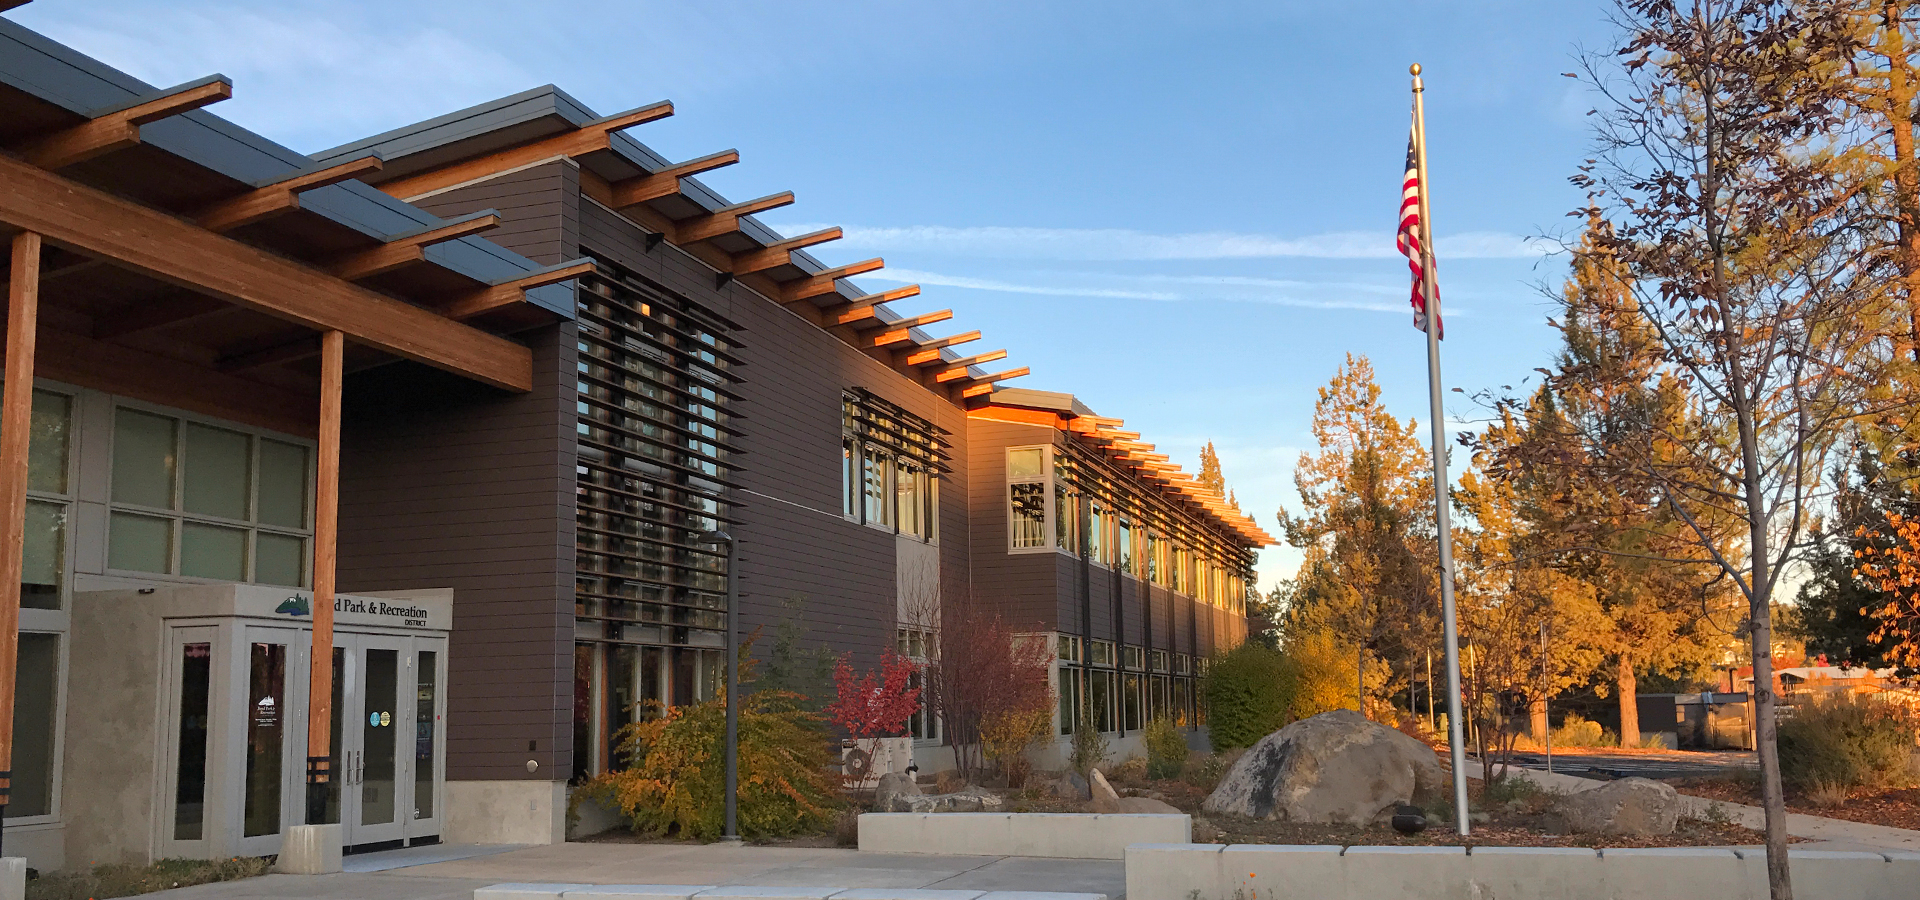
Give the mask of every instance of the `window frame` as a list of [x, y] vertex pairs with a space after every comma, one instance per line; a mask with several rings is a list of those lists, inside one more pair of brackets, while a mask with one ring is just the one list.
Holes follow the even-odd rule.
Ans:
[[[49, 608], [27, 606], [22, 583], [21, 630], [40, 630], [30, 626], [27, 620], [42, 615], [65, 615], [71, 608], [73, 557], [76, 540], [76, 507], [80, 499], [80, 436], [83, 417], [81, 389], [35, 378], [31, 391], [62, 397], [66, 402], [66, 456], [63, 477], [65, 492], [53, 492], [31, 487], [31, 476], [24, 494], [27, 502], [58, 506], [62, 517], [59, 552], [59, 579], [54, 606]], [[65, 658], [64, 641], [61, 658]]]
[[[842, 520], [901, 536], [911, 537], [928, 544], [938, 544], [941, 481], [938, 468], [926, 461], [877, 444], [861, 436], [858, 413], [861, 401], [852, 393], [842, 393]], [[901, 480], [903, 473], [912, 476], [917, 520], [908, 527], [901, 520]], [[867, 469], [870, 460], [878, 461], [881, 483], [879, 500], [868, 494]], [[880, 506], [884, 521], [870, 515], [876, 501]]]
[[[1053, 448], [1049, 445], [1021, 445], [1005, 447], [1003, 454], [1006, 487], [1004, 492], [1007, 529], [1007, 549], [1010, 554], [1032, 554], [1052, 552], [1056, 549], [1057, 528], [1053, 484]], [[1024, 544], [1019, 540], [1023, 529], [1014, 502], [1015, 492], [1023, 488], [1037, 489], [1041, 504], [1040, 518], [1034, 531], [1038, 543]], [[1037, 452], [1038, 458], [1037, 474], [1016, 476], [1012, 474], [1012, 461], [1014, 453]]]
[[[107, 472], [102, 489], [107, 522], [103, 536], [107, 561], [102, 570], [107, 574], [130, 578], [196, 584], [267, 584], [258, 580], [258, 537], [264, 534], [301, 540], [300, 585], [268, 585], [298, 590], [312, 590], [318, 458], [318, 441], [246, 424], [111, 394], [103, 394]], [[189, 424], [239, 433], [248, 438], [247, 519], [236, 519], [188, 511], [184, 508], [188, 458], [186, 447]], [[113, 500], [113, 462], [118, 444], [118, 416], [122, 409], [173, 420], [175, 464], [171, 484], [173, 509], [153, 507]], [[298, 447], [306, 453], [303, 525], [299, 529], [259, 522], [261, 448], [263, 439]], [[245, 531], [243, 578], [235, 580], [181, 574], [182, 535], [188, 523]], [[158, 572], [112, 567], [112, 522], [115, 512], [168, 521], [168, 571]]]

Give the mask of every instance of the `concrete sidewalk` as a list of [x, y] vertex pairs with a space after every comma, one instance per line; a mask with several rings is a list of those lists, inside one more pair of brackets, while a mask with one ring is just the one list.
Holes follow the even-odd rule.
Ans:
[[180, 900], [470, 900], [472, 889], [496, 883], [549, 882], [609, 884], [702, 884], [1043, 891], [1098, 893], [1120, 900], [1126, 891], [1123, 861], [1091, 860], [863, 853], [853, 850], [670, 844], [566, 843], [363, 873], [322, 876], [274, 876], [162, 892], [150, 896]]
[[[1920, 831], [1916, 831], [1789, 812], [1786, 829], [1791, 836], [1806, 839], [1806, 843], [1794, 844], [1799, 849], [1846, 851], [1904, 850], [1920, 852]], [[1683, 794], [1681, 798], [1683, 816], [1700, 819], [1711, 818], [1715, 811], [1736, 824], [1755, 830], [1764, 830], [1765, 811], [1758, 807], [1712, 800]], [[1609, 782], [1515, 767], [1510, 772], [1551, 790], [1570, 793], [1597, 788]]]

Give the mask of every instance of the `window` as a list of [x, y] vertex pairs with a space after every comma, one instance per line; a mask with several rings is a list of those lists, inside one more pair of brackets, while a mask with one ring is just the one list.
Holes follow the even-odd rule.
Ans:
[[1162, 650], [1154, 650], [1149, 653], [1149, 665], [1152, 671], [1164, 673], [1170, 671], [1168, 651]]
[[1096, 501], [1091, 506], [1091, 519], [1088, 535], [1087, 556], [1095, 563], [1108, 564], [1107, 549], [1110, 543], [1107, 539], [1105, 526], [1107, 519], [1107, 513], [1104, 507]]
[[1087, 649], [1087, 660], [1088, 664], [1097, 666], [1110, 667], [1114, 666], [1114, 646], [1111, 642], [1103, 641], [1088, 641], [1086, 645]]
[[1081, 661], [1080, 638], [1062, 634], [1057, 637], [1056, 657], [1062, 662], [1069, 663], [1076, 663]]
[[1164, 584], [1166, 569], [1162, 561], [1165, 545], [1163, 539], [1156, 535], [1149, 533], [1146, 540], [1147, 549], [1146, 556], [1146, 575], [1149, 582], [1156, 584]]
[[115, 411], [110, 496], [108, 567], [115, 570], [303, 587], [307, 585], [312, 452], [305, 446], [256, 434], [121, 406]]
[[72, 397], [38, 388], [32, 392], [31, 403], [27, 490], [29, 496], [25, 507], [21, 596], [21, 606], [30, 609], [61, 609], [64, 580], [67, 528], [73, 498], [69, 482]]
[[944, 441], [937, 435], [945, 433], [928, 422], [862, 390], [843, 394], [842, 513], [848, 520], [934, 542], [938, 541], [939, 473], [944, 470]]
[[1138, 670], [1145, 668], [1143, 648], [1131, 645], [1123, 647], [1121, 669]]
[[1134, 567], [1134, 549], [1132, 545], [1132, 530], [1130, 522], [1123, 518], [1118, 520], [1114, 542], [1115, 558], [1119, 571], [1132, 575], [1137, 573]]
[[889, 492], [892, 469], [892, 456], [882, 450], [867, 448], [862, 455], [864, 510], [865, 521], [869, 524], [889, 528], [893, 525]]
[[1115, 712], [1115, 674], [1109, 671], [1089, 670], [1085, 672], [1088, 684], [1088, 699], [1091, 709], [1091, 718], [1099, 732], [1111, 732], [1115, 730], [1116, 719]]
[[1047, 509], [1046, 448], [1011, 448], [1007, 452], [1007, 477], [1009, 485], [1009, 515], [1010, 547], [1015, 550], [1040, 549], [1048, 546]]
[[942, 740], [942, 722], [939, 716], [929, 709], [924, 693], [926, 685], [924, 667], [932, 660], [938, 658], [938, 640], [935, 632], [909, 627], [900, 627], [897, 632], [897, 653], [920, 665], [922, 669], [913, 675], [910, 683], [912, 687], [922, 689], [923, 693], [920, 705], [909, 718], [907, 728], [908, 734], [916, 740], [936, 742]]
[[1056, 693], [1058, 704], [1058, 734], [1069, 735], [1073, 733], [1079, 717], [1081, 700], [1080, 696], [1081, 672], [1078, 668], [1068, 665], [1062, 665], [1057, 668], [1056, 683]]
[[1079, 550], [1079, 540], [1081, 528], [1078, 495], [1068, 489], [1066, 485], [1056, 479], [1054, 490], [1055, 546], [1071, 554], [1077, 554]]
[[55, 733], [59, 720], [57, 713], [58, 690], [59, 634], [24, 632], [19, 635], [15, 697], [11, 800], [5, 810], [7, 818], [53, 815], [54, 810]]
[[1144, 690], [1142, 676], [1135, 674], [1126, 674], [1122, 677], [1124, 718], [1123, 728], [1130, 731], [1141, 729], [1144, 703]]

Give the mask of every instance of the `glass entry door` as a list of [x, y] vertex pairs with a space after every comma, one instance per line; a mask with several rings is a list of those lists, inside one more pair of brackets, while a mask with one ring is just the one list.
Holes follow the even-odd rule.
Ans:
[[242, 641], [234, 658], [238, 689], [233, 698], [244, 704], [230, 740], [238, 744], [240, 853], [251, 856], [278, 853], [285, 826], [300, 823], [304, 808], [305, 703], [308, 635], [293, 629], [246, 625], [242, 631]]
[[411, 741], [400, 738], [411, 733], [411, 711], [412, 689], [408, 638], [361, 634], [336, 634], [346, 664], [340, 744], [343, 754], [341, 819], [344, 846], [396, 843], [404, 839], [406, 818], [400, 814], [412, 791], [410, 782], [402, 776], [411, 761]]

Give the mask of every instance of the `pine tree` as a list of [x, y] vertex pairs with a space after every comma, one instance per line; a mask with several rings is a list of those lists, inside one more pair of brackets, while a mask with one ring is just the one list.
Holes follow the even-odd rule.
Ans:
[[1229, 495], [1217, 452], [1212, 442], [1208, 441], [1201, 451], [1197, 480], [1201, 486], [1223, 498]]

